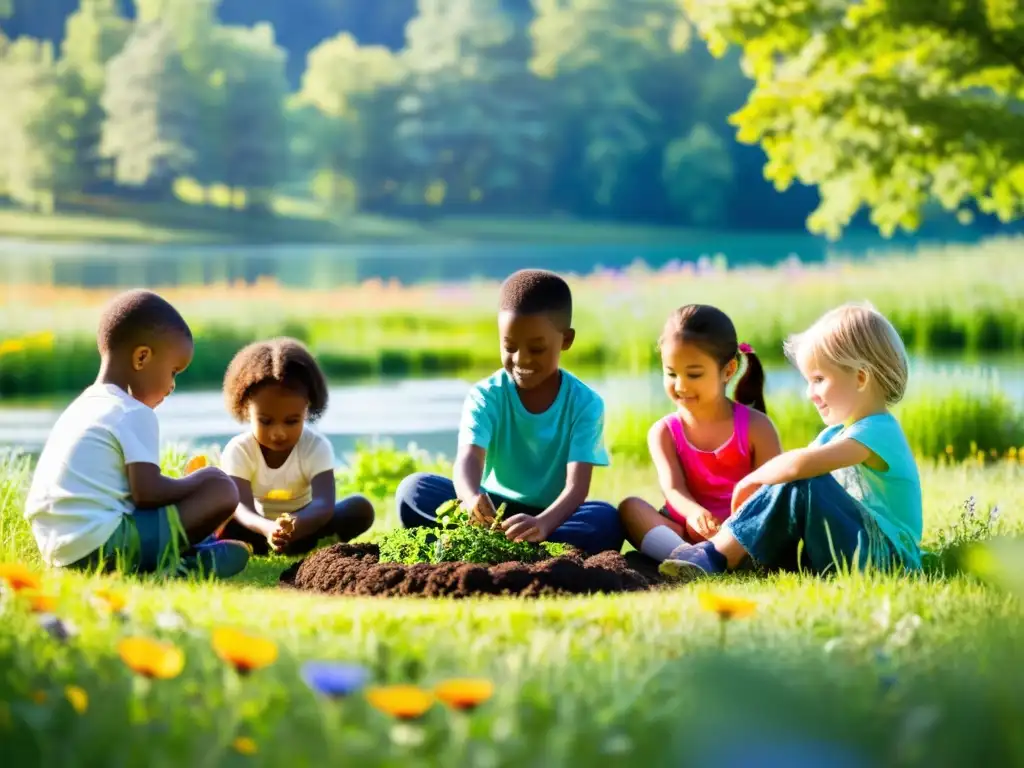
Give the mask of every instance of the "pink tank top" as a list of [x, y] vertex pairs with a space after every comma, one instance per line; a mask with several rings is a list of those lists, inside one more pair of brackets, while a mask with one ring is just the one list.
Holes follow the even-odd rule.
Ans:
[[[684, 472], [688, 489], [695, 501], [706, 509], [719, 521], [723, 521], [730, 516], [732, 494], [736, 483], [752, 471], [752, 460], [749, 442], [749, 407], [738, 403], [733, 403], [734, 425], [733, 435], [715, 451], [701, 451], [694, 447], [686, 437], [681, 419], [677, 413], [670, 414], [663, 419], [669, 426], [677, 454]], [[666, 501], [666, 511], [678, 522], [683, 522], [684, 518]]]

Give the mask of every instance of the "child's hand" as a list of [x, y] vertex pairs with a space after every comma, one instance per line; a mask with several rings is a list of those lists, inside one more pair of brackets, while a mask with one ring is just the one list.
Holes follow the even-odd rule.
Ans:
[[542, 516], [533, 516], [525, 514], [518, 514], [502, 521], [501, 526], [509, 540], [516, 542], [526, 542], [539, 543], [547, 540], [552, 532], [548, 523]]
[[761, 483], [750, 480], [751, 476], [747, 476], [738, 482], [734, 488], [731, 505], [731, 511], [734, 515], [738, 509], [755, 493], [762, 487]]
[[687, 523], [691, 529], [706, 540], [712, 538], [719, 530], [720, 524], [708, 510], [701, 509], [700, 511], [690, 515], [687, 518]]
[[493, 524], [497, 514], [492, 501], [487, 493], [482, 492], [471, 500], [468, 508], [472, 522], [476, 524], [489, 526]]
[[285, 513], [272, 522], [272, 526], [267, 536], [268, 542], [271, 548], [277, 553], [281, 552], [291, 543], [295, 530], [295, 519], [292, 515]]

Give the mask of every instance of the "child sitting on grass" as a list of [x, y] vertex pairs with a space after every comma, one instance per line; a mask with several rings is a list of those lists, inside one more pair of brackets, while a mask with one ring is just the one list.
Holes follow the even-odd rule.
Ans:
[[[729, 515], [734, 488], [741, 479], [782, 452], [778, 434], [765, 412], [763, 368], [751, 347], [739, 344], [733, 322], [724, 312], [712, 306], [691, 304], [677, 309], [667, 321], [659, 341], [665, 391], [676, 410], [653, 425], [648, 434], [648, 445], [666, 501], [660, 512], [640, 498], [627, 498], [618, 507], [629, 541], [643, 553], [661, 562], [684, 542], [696, 543], [712, 538]], [[727, 397], [726, 388], [738, 370], [741, 353], [746, 361], [746, 370], [737, 384], [733, 401]]]
[[[802, 567], [822, 574], [834, 567], [919, 568], [922, 527], [922, 500], [918, 470], [903, 430], [888, 409], [903, 398], [908, 378], [908, 359], [902, 339], [888, 320], [870, 306], [845, 305], [824, 315], [809, 330], [787, 341], [786, 351], [807, 382], [807, 394], [827, 427], [809, 447], [786, 452], [769, 461], [738, 483], [732, 498], [733, 515], [716, 535], [705, 543], [680, 545], [660, 567], [667, 577], [684, 580], [737, 567], [748, 555], [764, 566], [787, 568]], [[796, 559], [802, 541], [802, 557]]]
[[322, 537], [336, 536], [344, 543], [370, 529], [375, 518], [372, 504], [363, 496], [353, 495], [336, 502], [333, 448], [327, 438], [306, 425], [323, 415], [329, 399], [326, 379], [313, 356], [300, 342], [285, 337], [250, 344], [236, 355], [225, 374], [224, 394], [228, 410], [240, 422], [249, 422], [249, 430], [231, 440], [223, 451], [221, 466], [235, 482], [239, 500], [233, 518], [219, 535], [249, 543], [255, 554], [280, 553], [291, 555], [309, 552]]
[[190, 365], [194, 351], [191, 331], [179, 313], [165, 299], [146, 291], [132, 291], [117, 296], [104, 310], [97, 337], [101, 361], [97, 381], [81, 393], [59, 417], [41, 453], [27, 499], [26, 514], [44, 561], [51, 566], [149, 573], [167, 569], [181, 571], [200, 570], [226, 578], [246, 568], [249, 550], [239, 542], [202, 542], [230, 517], [239, 499], [233, 483], [221, 470], [207, 467], [179, 480], [161, 474], [158, 420], [153, 410], [175, 390], [175, 378]]
[[594, 467], [610, 463], [603, 441], [604, 405], [599, 395], [574, 376], [560, 368], [561, 355], [574, 341], [571, 292], [566, 282], [552, 272], [526, 269], [510, 276], [501, 287], [498, 323], [503, 369], [475, 385], [465, 400], [459, 434], [459, 445], [451, 479], [419, 472], [404, 479], [395, 493], [399, 515], [404, 527], [436, 526], [436, 509], [445, 502], [457, 497], [480, 524], [493, 524], [496, 505], [506, 504], [506, 514], [500, 525], [511, 541], [568, 543], [589, 553], [621, 549], [624, 539], [616, 508], [603, 501], [587, 501]]

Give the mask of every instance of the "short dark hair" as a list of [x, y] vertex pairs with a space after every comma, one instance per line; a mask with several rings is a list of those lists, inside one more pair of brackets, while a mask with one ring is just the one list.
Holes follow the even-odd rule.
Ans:
[[133, 290], [119, 294], [107, 304], [102, 313], [97, 334], [97, 345], [102, 356], [121, 349], [152, 343], [155, 337], [169, 333], [178, 333], [192, 342], [192, 334], [188, 325], [177, 310], [167, 301], [155, 293], [144, 290]]
[[538, 314], [545, 313], [553, 316], [553, 320], [564, 329], [570, 327], [572, 322], [572, 293], [566, 281], [553, 272], [539, 269], [524, 269], [514, 273], [503, 282], [500, 292], [500, 310], [513, 312], [519, 314]]
[[328, 401], [328, 387], [326, 379], [314, 357], [300, 341], [286, 337], [279, 337], [250, 344], [238, 352], [229, 365], [224, 378], [223, 390], [227, 409], [239, 421], [246, 421], [248, 401], [259, 388], [271, 384], [276, 384], [304, 393], [309, 402], [308, 421], [316, 421], [325, 411]]

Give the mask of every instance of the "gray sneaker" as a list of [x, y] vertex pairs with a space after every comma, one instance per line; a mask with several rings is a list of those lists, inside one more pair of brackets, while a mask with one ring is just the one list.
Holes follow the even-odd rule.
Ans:
[[181, 558], [178, 568], [179, 575], [186, 576], [193, 574], [221, 579], [229, 578], [241, 572], [246, 568], [252, 551], [248, 544], [233, 540], [218, 540], [210, 538], [198, 544], [189, 552]]

